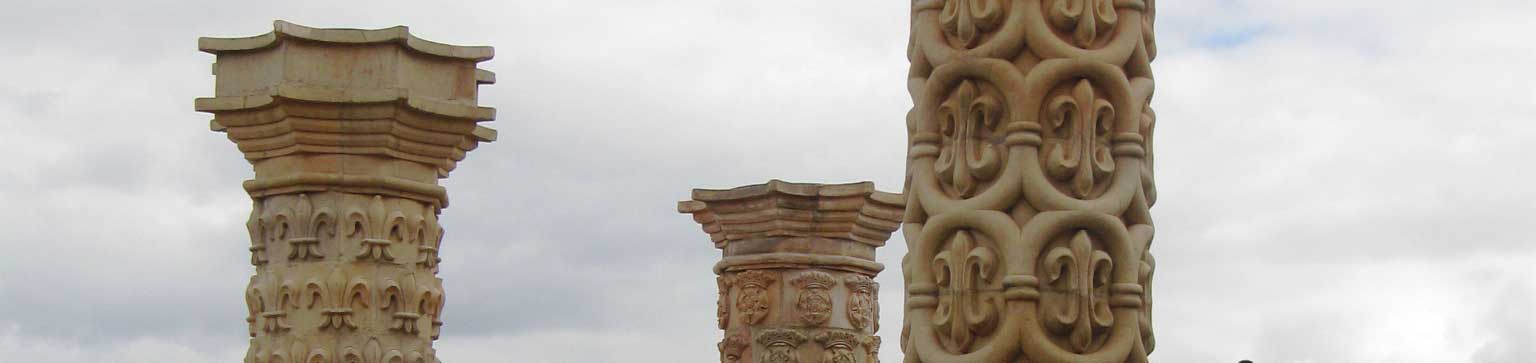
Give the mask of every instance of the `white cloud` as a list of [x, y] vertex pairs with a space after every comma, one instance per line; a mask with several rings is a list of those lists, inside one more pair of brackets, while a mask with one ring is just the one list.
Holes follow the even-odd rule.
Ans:
[[[483, 88], [482, 103], [500, 109], [501, 140], [474, 151], [446, 183], [455, 202], [442, 216], [448, 232], [442, 273], [450, 293], [444, 339], [437, 344], [444, 361], [606, 362], [671, 362], [673, 352], [701, 362], [715, 357], [713, 262], [719, 257], [693, 222], [672, 209], [693, 187], [727, 187], [778, 179], [819, 182], [872, 180], [885, 190], [899, 189], [903, 173], [907, 11], [905, 2], [804, 1], [781, 2], [447, 2], [422, 7], [419, 2], [28, 2], [0, 18], [0, 174], [0, 303], [0, 355], [28, 361], [234, 361], [243, 355], [244, 217], [249, 205], [238, 184], [251, 170], [221, 135], [206, 131], [207, 115], [191, 112], [191, 99], [211, 94], [210, 56], [195, 51], [196, 36], [254, 36], [279, 18], [315, 26], [376, 27], [404, 24], [428, 40], [497, 46], [498, 58], [482, 66], [498, 73], [501, 83]], [[1521, 33], [1536, 4], [1506, 0], [1445, 3], [1385, 1], [1192, 0], [1160, 3], [1158, 79], [1158, 275], [1156, 361], [1508, 363], [1530, 355], [1532, 275], [1536, 248], [1522, 228], [1536, 209], [1524, 155], [1536, 134], [1535, 50]], [[900, 362], [900, 257], [905, 251], [898, 235], [882, 251], [883, 361]]]

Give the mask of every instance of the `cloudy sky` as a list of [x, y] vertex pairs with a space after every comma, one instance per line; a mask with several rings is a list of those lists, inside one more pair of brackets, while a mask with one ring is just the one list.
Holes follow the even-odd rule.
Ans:
[[[237, 362], [246, 348], [242, 290], [250, 273], [244, 224], [250, 204], [239, 183], [252, 173], [229, 140], [207, 130], [208, 115], [192, 111], [192, 99], [212, 95], [211, 56], [196, 51], [197, 36], [247, 36], [269, 32], [274, 18], [312, 26], [374, 28], [404, 24], [424, 38], [457, 44], [496, 46], [497, 58], [481, 66], [499, 73], [499, 84], [482, 87], [482, 104], [498, 108], [501, 140], [476, 150], [446, 182], [455, 203], [443, 213], [447, 236], [442, 271], [450, 296], [440, 353], [444, 362], [706, 362], [715, 358], [713, 249], [692, 219], [673, 210], [693, 187], [722, 188], [779, 179], [812, 182], [873, 181], [884, 190], [899, 190], [903, 169], [908, 2], [899, 0], [679, 1], [366, 1], [2, 1], [0, 19], [0, 297], [0, 360], [22, 362]], [[1159, 362], [1529, 362], [1536, 351], [1536, 188], [1532, 184], [1536, 129], [1536, 48], [1525, 22], [1536, 15], [1536, 3], [1513, 0], [1186, 0], [1161, 2], [1158, 12], [1158, 165], [1156, 331]], [[900, 275], [880, 275], [887, 342], [899, 336]], [[879, 256], [894, 268], [905, 250], [898, 234]], [[900, 362], [897, 344], [886, 344], [883, 361]]]

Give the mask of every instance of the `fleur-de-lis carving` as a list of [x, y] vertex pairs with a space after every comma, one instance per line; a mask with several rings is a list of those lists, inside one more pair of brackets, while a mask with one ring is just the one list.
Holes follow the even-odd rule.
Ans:
[[267, 263], [268, 259], [266, 255], [266, 223], [265, 219], [262, 215], [262, 205], [261, 201], [255, 201], [249, 218], [247, 223], [248, 233], [250, 235], [251, 243], [249, 250], [251, 254], [251, 264], [258, 267]]
[[[333, 329], [338, 330], [358, 328], [353, 316], [354, 312], [353, 305], [360, 304], [366, 309], [367, 301], [357, 301], [358, 298], [368, 296], [366, 283], [359, 281], [349, 286], [346, 278], [340, 268], [334, 268], [324, 284], [325, 290], [320, 291], [323, 297], [321, 330]], [[315, 300], [312, 300], [311, 305], [315, 305]]]
[[[257, 312], [257, 316], [261, 321], [261, 330], [269, 334], [281, 333], [293, 329], [287, 320], [289, 305], [297, 307], [297, 303], [291, 303], [298, 296], [291, 282], [277, 283], [278, 277], [268, 275], [259, 283], [260, 287], [254, 286], [247, 290], [247, 300], [252, 312]], [[247, 319], [253, 323], [257, 319]]]
[[1114, 6], [1114, 0], [1054, 0], [1051, 4], [1048, 11], [1048, 18], [1052, 25], [1060, 29], [1071, 29], [1075, 44], [1085, 48], [1090, 46], [1097, 40], [1099, 35], [1115, 25], [1118, 20], [1118, 15]]
[[442, 228], [438, 225], [435, 217], [431, 210], [431, 207], [427, 207], [423, 214], [427, 218], [422, 218], [418, 217], [416, 223], [418, 231], [417, 235], [418, 251], [416, 264], [424, 269], [435, 272], [438, 265], [441, 261], [439, 254], [439, 249], [441, 245], [444, 232]]
[[1058, 95], [1051, 100], [1048, 106], [1050, 114], [1047, 118], [1052, 134], [1047, 141], [1046, 169], [1053, 178], [1070, 182], [1070, 190], [1077, 198], [1086, 198], [1092, 193], [1096, 180], [1103, 179], [1116, 168], [1107, 140], [1113, 126], [1115, 111], [1109, 101], [1097, 97], [1090, 82], [1084, 79], [1077, 82], [1069, 94]]
[[382, 303], [380, 307], [392, 320], [390, 329], [409, 334], [415, 334], [419, 331], [417, 323], [422, 315], [408, 308], [417, 306], [417, 284], [414, 274], [410, 274], [399, 282], [392, 280], [387, 280], [381, 298]]
[[1048, 251], [1043, 261], [1046, 293], [1042, 294], [1043, 321], [1045, 326], [1053, 333], [1066, 336], [1071, 349], [1078, 353], [1085, 353], [1094, 348], [1095, 339], [1115, 322], [1107, 300], [1109, 280], [1114, 263], [1106, 252], [1095, 249], [1088, 234], [1079, 230], [1064, 246], [1055, 247]]
[[398, 240], [403, 226], [403, 215], [398, 212], [386, 219], [386, 211], [381, 196], [375, 195], [365, 211], [354, 210], [350, 215], [349, 221], [352, 225], [352, 229], [349, 234], [355, 237], [360, 237], [360, 249], [355, 257], [359, 260], [371, 260], [389, 262], [395, 259], [391, 253], [390, 248], [394, 240]]
[[290, 261], [299, 261], [311, 259], [323, 259], [324, 255], [319, 250], [320, 236], [334, 237], [334, 215], [329, 208], [322, 208], [317, 212], [306, 194], [300, 194], [299, 199], [295, 207], [291, 212], [285, 211], [281, 214], [287, 235], [287, 242], [290, 246], [288, 257]]
[[999, 0], [950, 0], [945, 2], [940, 13], [940, 21], [946, 34], [960, 41], [964, 47], [969, 48], [973, 47], [979, 42], [981, 34], [995, 29], [1002, 21], [1005, 10]]
[[996, 269], [997, 257], [991, 249], [976, 242], [969, 231], [959, 231], [952, 237], [947, 249], [938, 253], [932, 261], [936, 282], [941, 291], [933, 317], [933, 323], [954, 344], [953, 348], [961, 352], [969, 351], [975, 338], [992, 330], [996, 323], [998, 311], [980, 291], [993, 280]]
[[952, 93], [939, 109], [940, 129], [946, 147], [941, 148], [934, 167], [943, 180], [954, 187], [961, 197], [968, 197], [974, 194], [980, 181], [989, 180], [996, 176], [1001, 166], [1001, 160], [995, 144], [989, 138], [992, 130], [998, 123], [1002, 110], [998, 99], [971, 80], [964, 80]]

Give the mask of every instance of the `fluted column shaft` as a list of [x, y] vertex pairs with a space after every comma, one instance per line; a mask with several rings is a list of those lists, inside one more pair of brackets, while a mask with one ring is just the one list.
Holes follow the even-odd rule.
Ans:
[[474, 66], [492, 55], [490, 47], [457, 47], [417, 39], [403, 27], [374, 30], [309, 28], [278, 21], [272, 33], [248, 38], [202, 38], [199, 49], [217, 55], [215, 97], [197, 99], [197, 110], [214, 114], [212, 130], [225, 132], [252, 165], [256, 176], [243, 184], [254, 203], [248, 223], [250, 260], [256, 271], [245, 291], [250, 339], [246, 363], [435, 363], [432, 342], [440, 336], [445, 296], [442, 281], [436, 276], [443, 233], [437, 217], [447, 204], [447, 193], [438, 183], [479, 143], [494, 140], [495, 132], [476, 123], [494, 118], [494, 110], [477, 106], [477, 85], [493, 81], [493, 75]]
[[874, 261], [875, 252], [898, 226], [902, 200], [899, 195], [875, 191], [871, 183], [828, 185], [772, 182], [726, 190], [694, 189], [693, 200], [679, 202], [679, 212], [692, 214], [722, 252], [723, 258], [715, 267], [719, 291], [717, 310], [718, 327], [726, 332], [718, 347], [723, 363], [878, 363], [878, 285], [873, 279], [884, 266]]
[[909, 134], [907, 204], [902, 230], [909, 249], [903, 265], [906, 294], [902, 346], [907, 362], [965, 362], [1102, 363], [1145, 362], [1154, 345], [1151, 327], [1152, 222], [1149, 210], [1156, 198], [1152, 172], [1152, 133], [1155, 117], [1150, 107], [1153, 85], [1150, 63], [1154, 56], [1153, 0], [913, 0], [908, 88], [915, 104], [906, 121]]

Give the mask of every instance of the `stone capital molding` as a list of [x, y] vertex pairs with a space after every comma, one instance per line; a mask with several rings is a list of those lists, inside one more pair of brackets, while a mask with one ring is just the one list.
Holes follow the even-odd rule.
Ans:
[[494, 119], [494, 109], [478, 105], [478, 85], [494, 83], [494, 74], [475, 66], [494, 55], [490, 47], [461, 47], [427, 41], [411, 36], [405, 27], [370, 30], [309, 28], [277, 20], [272, 33], [248, 38], [200, 38], [199, 49], [215, 55], [215, 97], [196, 99], [195, 110], [213, 114], [210, 129], [224, 133], [253, 166], [255, 176], [242, 185], [254, 202], [248, 223], [250, 261], [256, 272], [246, 290], [250, 344], [245, 362], [436, 362], [433, 341], [440, 337], [445, 296], [442, 280], [436, 276], [444, 231], [437, 218], [448, 202], [446, 189], [438, 184], [473, 149], [496, 138], [496, 132], [477, 123]]
[[[872, 279], [885, 267], [875, 261], [875, 252], [897, 228], [904, 202], [901, 195], [876, 191], [872, 183], [828, 184], [793, 183], [774, 180], [767, 183], [722, 190], [694, 189], [693, 199], [678, 203], [678, 212], [692, 215], [724, 255], [714, 268], [718, 278], [717, 324], [726, 336], [718, 345], [722, 362], [829, 362], [878, 363], [878, 285]], [[801, 344], [814, 340], [818, 344]]]

